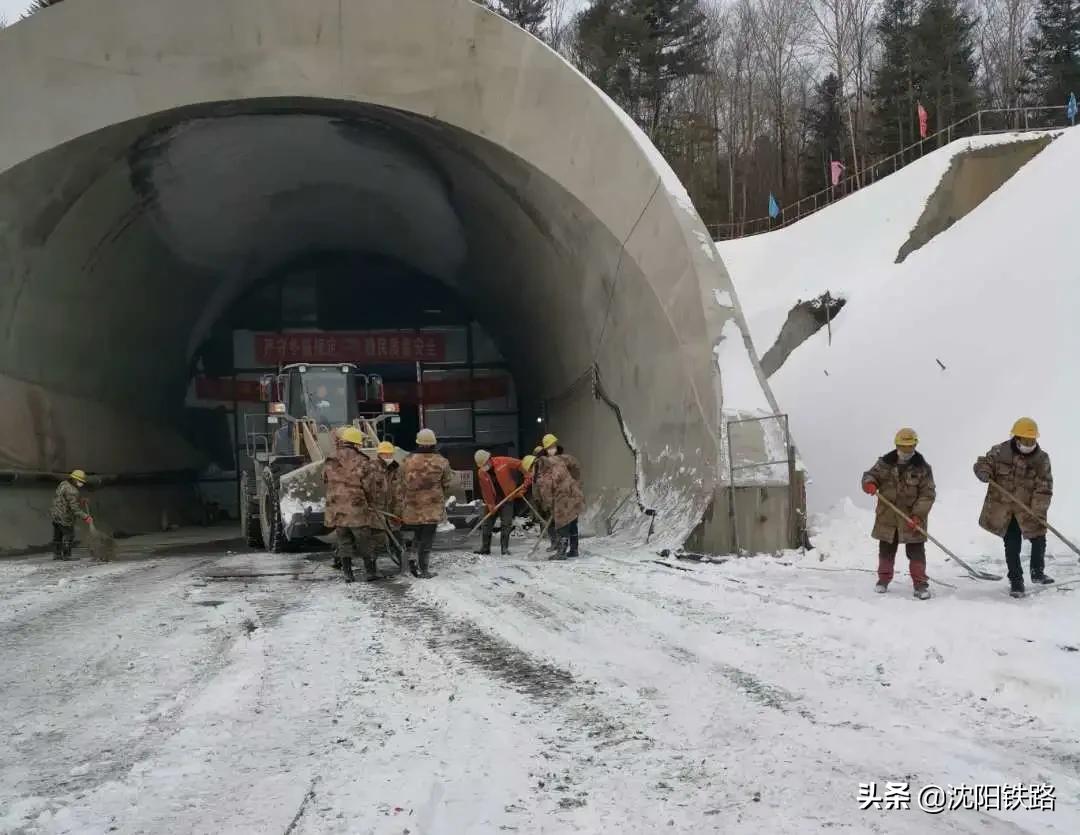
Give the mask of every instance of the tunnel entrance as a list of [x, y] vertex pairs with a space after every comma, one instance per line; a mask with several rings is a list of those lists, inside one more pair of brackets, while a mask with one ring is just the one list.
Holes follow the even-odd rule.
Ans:
[[512, 368], [482, 324], [475, 319], [460, 296], [438, 281], [386, 256], [364, 253], [319, 253], [306, 254], [279, 268], [233, 303], [195, 351], [186, 401], [186, 435], [214, 461], [200, 479], [201, 492], [234, 519], [238, 513], [237, 473], [252, 470], [245, 430], [254, 417], [265, 414], [258, 381], [289, 363], [351, 363], [371, 385], [357, 391], [359, 413], [368, 416], [394, 408], [400, 417], [387, 427], [386, 437], [405, 450], [413, 450], [416, 433], [423, 427], [434, 429], [457, 477], [455, 492], [464, 502], [474, 500], [473, 456], [476, 449], [517, 457], [531, 450], [546, 429], [542, 408], [534, 404], [521, 408]]
[[[484, 392], [469, 391], [473, 442], [480, 442], [485, 421], [522, 448], [535, 440], [523, 425], [540, 415], [582, 462], [591, 530], [626, 532], [630, 543], [681, 545], [712, 508], [729, 505], [723, 427], [730, 415], [777, 413], [727, 274], [684, 187], [638, 126], [555, 52], [472, 0], [374, 0], [343, 4], [250, 4], [226, 0], [189, 0], [181, 16], [164, 0], [145, 0], [136, 16], [121, 0], [97, 0], [92, 4], [64, 4], [0, 32], [4, 142], [0, 144], [0, 383], [0, 469], [25, 483], [36, 472], [44, 481], [76, 466], [109, 477], [99, 517], [129, 531], [145, 530], [184, 502], [173, 483], [213, 462], [225, 484], [228, 452], [236, 444], [213, 409], [188, 409], [191, 390], [201, 375], [204, 394], [231, 384], [237, 405], [240, 369], [270, 365], [238, 357], [238, 332], [255, 345], [319, 344], [320, 334], [355, 334], [402, 349], [402, 334], [441, 328], [494, 344], [504, 369], [473, 363], [421, 367], [418, 385], [477, 386], [487, 375], [508, 374], [515, 399], [504, 415], [483, 413]], [[359, 276], [394, 275], [398, 289], [444, 288], [458, 318], [406, 317], [366, 316], [372, 301], [310, 288], [335, 271], [362, 287]], [[0, 491], [0, 548], [34, 541], [52, 492], [43, 486]], [[281, 286], [277, 320], [233, 322], [239, 302]], [[701, 547], [719, 551], [733, 547], [730, 526], [715, 512]], [[786, 542], [785, 524], [769, 517], [766, 549]], [[316, 316], [286, 317], [284, 303], [302, 309], [314, 292]], [[432, 411], [424, 404], [423, 419], [455, 421], [455, 410]], [[763, 429], [747, 442], [758, 455], [772, 442]], [[386, 374], [402, 373], [402, 363], [385, 362]]]

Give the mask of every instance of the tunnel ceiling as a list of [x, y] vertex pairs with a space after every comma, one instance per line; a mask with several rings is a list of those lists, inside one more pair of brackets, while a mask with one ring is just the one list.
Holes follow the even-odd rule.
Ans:
[[[606, 456], [634, 452], [640, 501], [668, 502], [686, 526], [705, 509], [719, 476], [721, 414], [726, 405], [713, 347], [734, 339], [741, 380], [757, 378], [768, 398], [730, 282], [683, 188], [637, 127], [576, 71], [537, 40], [469, 0], [192, 0], [96, 1], [61, 4], [0, 33], [0, 109], [4, 116], [0, 146], [0, 382], [22, 403], [25, 431], [39, 433], [41, 407], [29, 405], [28, 385], [54, 414], [88, 403], [159, 421], [179, 404], [190, 357], [216, 320], [243, 291], [291, 261], [313, 252], [366, 252], [393, 258], [458, 290], [535, 393], [551, 400], [602, 482]], [[623, 421], [617, 440], [590, 415], [598, 408], [580, 381], [595, 371]]]

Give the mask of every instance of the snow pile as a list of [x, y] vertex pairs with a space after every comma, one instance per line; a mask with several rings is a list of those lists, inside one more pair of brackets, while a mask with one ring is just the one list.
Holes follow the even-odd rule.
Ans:
[[[1010, 136], [958, 142], [799, 224], [766, 236], [721, 245], [719, 250], [734, 278], [759, 350], [770, 347], [790, 306], [829, 289], [849, 302], [834, 322], [831, 347], [824, 328], [796, 350], [770, 380], [781, 407], [791, 413], [793, 433], [812, 480], [808, 495], [812, 510], [823, 510], [850, 498], [868, 508], [859, 488], [860, 474], [890, 447], [897, 427], [913, 425], [921, 435], [921, 449], [935, 469], [940, 495], [935, 515], [976, 522], [983, 491], [970, 470], [976, 457], [1007, 437], [1014, 419], [1028, 414], [1040, 422], [1044, 444], [1056, 464], [1056, 495], [1050, 518], [1067, 534], [1080, 532], [1065, 511], [1080, 501], [1080, 474], [1072, 463], [1080, 459], [1080, 388], [1074, 385], [1071, 364], [1080, 350], [1080, 334], [1074, 318], [1080, 302], [1072, 240], [1075, 233], [1074, 199], [1062, 180], [1080, 164], [1080, 132], [1066, 131], [972, 212], [898, 265], [892, 262], [954, 154], [971, 146], [1011, 140]], [[1001, 550], [992, 537], [979, 537], [980, 547]]]

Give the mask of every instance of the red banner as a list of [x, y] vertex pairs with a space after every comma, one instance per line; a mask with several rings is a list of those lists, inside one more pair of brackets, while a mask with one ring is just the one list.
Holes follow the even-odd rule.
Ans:
[[261, 398], [259, 381], [237, 380], [226, 378], [196, 377], [195, 382], [195, 395], [197, 399], [224, 402], [260, 402]]
[[388, 331], [384, 332], [349, 332], [255, 333], [255, 358], [260, 365], [273, 365], [298, 362], [325, 363], [387, 364], [444, 361], [446, 354], [445, 334], [439, 333], [420, 333], [405, 331]]

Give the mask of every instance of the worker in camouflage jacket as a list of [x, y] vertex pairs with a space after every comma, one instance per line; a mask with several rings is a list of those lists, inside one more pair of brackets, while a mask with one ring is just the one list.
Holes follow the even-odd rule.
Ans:
[[376, 554], [388, 546], [387, 532], [392, 520], [400, 516], [402, 493], [399, 466], [394, 459], [394, 446], [388, 442], [380, 443], [375, 460], [362, 452], [363, 434], [354, 427], [346, 427], [337, 436], [335, 453], [327, 459], [324, 468], [324, 479], [326, 483], [326, 525], [337, 529], [337, 559], [348, 583], [354, 581], [353, 560], [359, 558], [364, 563], [366, 581], [378, 581]]
[[541, 509], [552, 516], [552, 525], [558, 530], [558, 544], [556, 552], [550, 559], [560, 559], [579, 556], [579, 535], [578, 520], [586, 504], [581, 482], [581, 469], [577, 459], [566, 453], [555, 435], [549, 434], [543, 438], [544, 459], [536, 478], [541, 502]]
[[[533, 462], [530, 468], [533, 478], [531, 490], [532, 500], [537, 509], [542, 509], [543, 505], [539, 487], [539, 477], [549, 456], [544, 453], [543, 444], [535, 446], [532, 456], [526, 456], [526, 458], [533, 457]], [[549, 539], [548, 552], [555, 553], [558, 548], [559, 537], [557, 527], [552, 523], [547, 525]], [[544, 525], [545, 520], [541, 519], [539, 524]]]
[[[973, 471], [979, 480], [989, 485], [979, 521], [980, 527], [1003, 538], [1012, 597], [1022, 597], [1025, 593], [1024, 573], [1020, 558], [1023, 538], [1031, 542], [1030, 572], [1032, 583], [1047, 584], [1054, 582], [1044, 571], [1047, 528], [1045, 522], [1053, 495], [1053, 481], [1050, 458], [1038, 442], [1039, 433], [1036, 422], [1030, 418], [1020, 418], [1013, 426], [1011, 439], [994, 447], [976, 461]], [[1013, 496], [1009, 499], [999, 487]], [[1035, 513], [1030, 513], [1020, 503]]]
[[[925, 534], [928, 524], [928, 516], [936, 498], [936, 488], [931, 467], [922, 455], [915, 450], [919, 439], [913, 429], [903, 428], [895, 435], [895, 449], [881, 458], [862, 478], [863, 491], [879, 498], [871, 537], [879, 541], [878, 580], [875, 591], [885, 593], [893, 577], [895, 557], [900, 543], [904, 543], [916, 599], [928, 599], [930, 595], [926, 570]], [[906, 520], [880, 499], [885, 499], [901, 511]]]
[[437, 437], [431, 429], [423, 429], [416, 435], [417, 450], [407, 458], [403, 466], [404, 497], [403, 522], [415, 531], [415, 542], [417, 550], [417, 561], [410, 561], [410, 569], [415, 576], [426, 578], [435, 576], [430, 570], [430, 556], [434, 541], [437, 526], [446, 519], [445, 505], [451, 491], [453, 476], [449, 461], [437, 452]]
[[87, 482], [86, 472], [77, 468], [67, 478], [60, 482], [55, 492], [50, 511], [52, 525], [54, 560], [73, 560], [72, 551], [74, 536], [74, 524], [77, 519], [81, 519], [88, 525], [92, 525], [93, 519], [85, 510], [79, 495], [80, 490]]

